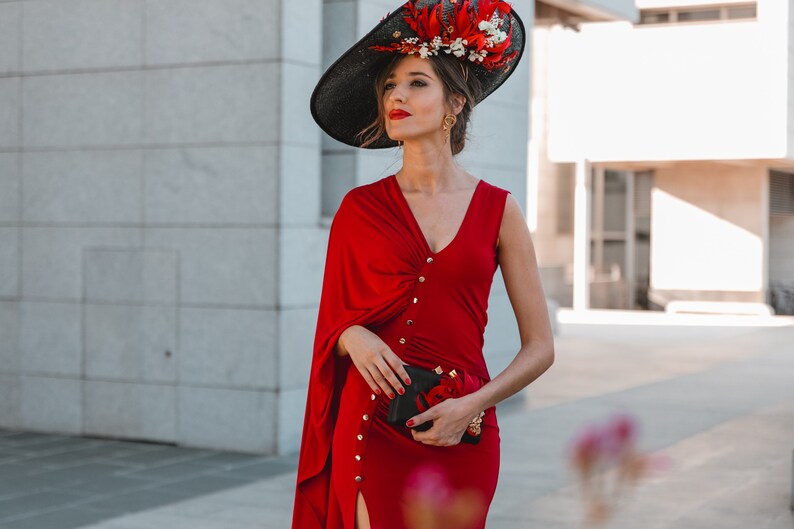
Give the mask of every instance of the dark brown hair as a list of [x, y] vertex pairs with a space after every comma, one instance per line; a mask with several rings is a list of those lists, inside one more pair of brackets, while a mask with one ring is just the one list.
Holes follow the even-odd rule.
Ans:
[[[469, 66], [460, 59], [450, 54], [443, 53], [429, 56], [434, 71], [441, 81], [446, 99], [450, 106], [454, 106], [453, 95], [458, 94], [463, 95], [466, 100], [463, 108], [457, 115], [457, 120], [451, 131], [450, 140], [452, 154], [455, 155], [462, 151], [465, 145], [467, 128], [471, 114], [476, 102], [482, 93], [481, 83], [471, 71]], [[357, 137], [367, 134], [360, 147], [365, 147], [382, 137], [386, 136], [385, 121], [385, 112], [383, 100], [385, 82], [387, 78], [407, 55], [396, 53], [389, 60], [385, 61], [375, 77], [374, 86], [378, 107], [377, 118], [358, 133]]]

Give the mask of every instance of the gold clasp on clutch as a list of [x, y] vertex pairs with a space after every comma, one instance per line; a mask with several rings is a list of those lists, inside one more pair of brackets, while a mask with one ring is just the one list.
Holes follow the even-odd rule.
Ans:
[[443, 370], [439, 364], [434, 370], [435, 373], [439, 375], [443, 374]]
[[484, 415], [484, 411], [481, 411], [469, 424], [467, 429], [471, 435], [477, 436], [481, 434], [481, 426]]

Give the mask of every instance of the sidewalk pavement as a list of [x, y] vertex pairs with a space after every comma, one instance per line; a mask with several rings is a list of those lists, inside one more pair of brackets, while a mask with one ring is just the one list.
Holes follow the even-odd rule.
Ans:
[[[554, 366], [527, 389], [497, 406], [503, 452], [499, 483], [488, 517], [488, 529], [570, 529], [586, 527], [579, 490], [567, 465], [566, 454], [570, 439], [585, 423], [600, 421], [617, 411], [628, 412], [640, 420], [640, 449], [667, 456], [673, 465], [666, 472], [644, 480], [621, 500], [616, 515], [604, 527], [619, 529], [794, 528], [794, 511], [789, 509], [794, 445], [794, 318], [692, 316], [609, 312], [580, 314], [562, 312]], [[295, 482], [296, 457], [269, 458], [152, 444], [48, 435], [0, 430], [0, 529], [282, 529], [289, 528]]]

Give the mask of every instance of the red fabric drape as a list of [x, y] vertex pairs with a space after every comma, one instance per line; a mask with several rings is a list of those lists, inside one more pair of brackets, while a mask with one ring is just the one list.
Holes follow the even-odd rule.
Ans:
[[342, 332], [352, 325], [375, 326], [389, 320], [405, 308], [407, 301], [406, 293], [412, 288], [412, 278], [408, 272], [413, 268], [410, 245], [400, 243], [409, 239], [405, 221], [396, 217], [398, 212], [387, 196], [377, 192], [376, 186], [361, 186], [350, 191], [344, 198], [331, 224], [315, 336], [297, 478], [297, 487], [293, 513], [292, 529], [325, 529], [329, 505], [330, 481], [330, 447], [339, 400], [339, 392], [344, 374], [351, 361], [348, 356], [340, 357], [333, 351]]

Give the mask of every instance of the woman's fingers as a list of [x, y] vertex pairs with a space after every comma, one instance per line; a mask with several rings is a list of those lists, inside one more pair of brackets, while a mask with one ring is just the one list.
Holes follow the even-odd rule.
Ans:
[[[404, 393], [404, 387], [390, 366], [382, 356], [374, 361], [377, 372], [372, 375], [379, 383], [390, 398], [394, 398], [398, 393], [400, 394]], [[378, 376], [382, 377], [380, 380]]]
[[[366, 363], [356, 364], [357, 368], [373, 392], [377, 394], [384, 393], [394, 399], [394, 390], [384, 372], [389, 369], [387, 367], [382, 369], [377, 361], [373, 361]], [[385, 362], [381, 359], [380, 363], [385, 366]], [[395, 378], [393, 372], [391, 377]]]
[[403, 384], [407, 385], [411, 384], [410, 378], [407, 372], [403, 366], [405, 365], [399, 357], [389, 349], [384, 353], [384, 358], [396, 375], [401, 379]]
[[347, 332], [344, 345], [351, 359], [374, 393], [383, 392], [393, 398], [398, 394], [404, 393], [404, 384], [410, 384], [409, 377], [403, 366], [402, 360], [374, 333], [364, 327], [354, 326], [351, 331]]
[[391, 398], [394, 398], [394, 391], [389, 384], [388, 381], [384, 375], [378, 368], [376, 365], [373, 365], [371, 369], [370, 374], [378, 388]]
[[370, 387], [373, 392], [379, 395], [383, 390], [379, 388], [378, 384], [375, 380], [373, 376], [368, 369], [362, 367], [356, 364], [356, 366], [362, 376]]

